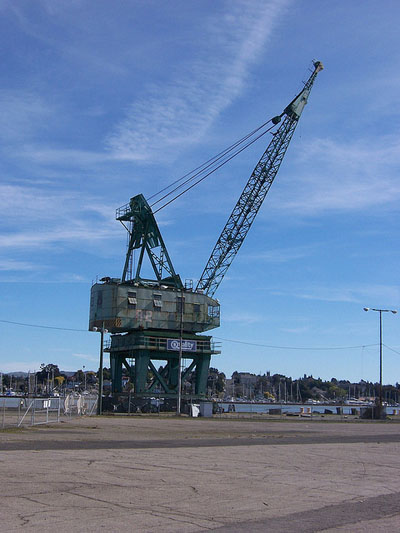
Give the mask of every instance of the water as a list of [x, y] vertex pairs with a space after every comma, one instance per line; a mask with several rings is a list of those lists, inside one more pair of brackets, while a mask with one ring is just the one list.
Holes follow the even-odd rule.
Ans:
[[[274, 403], [262, 403], [240, 402], [218, 402], [218, 405], [224, 409], [224, 412], [228, 412], [234, 405], [236, 413], [252, 413], [267, 414], [271, 411], [269, 410], [280, 409], [283, 414], [300, 414], [301, 411], [308, 414], [314, 413], [325, 414], [325, 410], [330, 410], [333, 414], [337, 414], [337, 408], [342, 408], [342, 413], [345, 415], [350, 415], [354, 413], [354, 408], [359, 415], [361, 407], [368, 407], [368, 405], [313, 404], [296, 404]], [[389, 415], [393, 415], [396, 410], [398, 414], [400, 408], [395, 406], [386, 406], [386, 413]]]

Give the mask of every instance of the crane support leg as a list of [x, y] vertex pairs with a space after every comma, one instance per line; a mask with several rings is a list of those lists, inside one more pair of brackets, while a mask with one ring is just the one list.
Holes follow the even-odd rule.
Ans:
[[123, 356], [118, 354], [110, 353], [110, 368], [112, 377], [113, 391], [118, 393], [122, 392], [122, 374]]
[[146, 391], [147, 375], [150, 359], [150, 355], [148, 350], [140, 350], [135, 353], [135, 385], [134, 385], [136, 393], [143, 393]]
[[[165, 397], [176, 398], [178, 389], [179, 361], [177, 346], [180, 341], [177, 333], [169, 332], [175, 338], [165, 338], [161, 332], [148, 330], [143, 330], [123, 335], [116, 335], [111, 337], [111, 346], [105, 350], [110, 351], [110, 358], [112, 389], [113, 394], [123, 393], [122, 374], [123, 365], [127, 369], [133, 388], [132, 392], [134, 397]], [[191, 352], [183, 351], [183, 360], [188, 363], [182, 372], [181, 384], [183, 395], [201, 397], [205, 397], [207, 393], [207, 381], [211, 355], [217, 353], [212, 346], [211, 337], [188, 334], [184, 334], [182, 341], [185, 345], [185, 349], [191, 348]], [[194, 383], [194, 391], [190, 382]], [[133, 361], [129, 365], [127, 360]], [[170, 350], [169, 346], [175, 347]]]
[[207, 392], [207, 382], [209, 367], [210, 365], [211, 355], [202, 357], [197, 363], [196, 372], [195, 390], [195, 394], [201, 396], [205, 396]]

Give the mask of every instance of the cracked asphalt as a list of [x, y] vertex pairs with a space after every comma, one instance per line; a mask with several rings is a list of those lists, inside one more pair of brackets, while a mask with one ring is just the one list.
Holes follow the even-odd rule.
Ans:
[[396, 422], [348, 421], [344, 422], [296, 420], [196, 419], [169, 417], [104, 417], [69, 419], [58, 425], [0, 432], [0, 458], [1, 492], [0, 522], [2, 531], [79, 532], [83, 531], [186, 532], [212, 531], [227, 532], [367, 532], [400, 530], [400, 424]]

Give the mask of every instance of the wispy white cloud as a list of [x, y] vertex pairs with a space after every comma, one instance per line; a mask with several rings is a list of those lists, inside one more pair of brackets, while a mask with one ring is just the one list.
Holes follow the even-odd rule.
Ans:
[[82, 283], [87, 283], [88, 279], [85, 277], [79, 274], [74, 274], [63, 273], [60, 279], [60, 282], [77, 283], [84, 282]]
[[352, 284], [350, 285], [333, 286], [313, 285], [298, 287], [291, 287], [290, 290], [284, 291], [270, 291], [277, 295], [289, 294], [293, 297], [310, 300], [316, 300], [330, 302], [359, 303], [360, 305], [377, 306], [398, 306], [400, 302], [400, 286], [392, 285], [362, 285]]
[[[88, 15], [84, 0], [71, 0], [54, 2], [50, 0], [36, 0], [35, 9], [29, 10], [21, 3], [4, 0], [0, 5], [0, 9], [9, 11], [17, 22], [20, 30], [33, 40], [51, 50], [51, 54], [56, 54], [62, 60], [66, 59], [75, 65], [84, 65], [87, 70], [92, 68], [102, 73], [106, 72], [111, 75], [116, 75], [126, 72], [126, 67], [117, 61], [116, 57], [105, 53], [110, 46], [106, 46], [101, 30], [93, 32], [97, 38], [97, 47], [93, 46], [93, 35], [92, 28], [97, 29], [100, 22], [107, 27], [107, 23], [118, 25], [118, 17], [115, 22], [113, 17], [101, 19], [96, 17], [96, 11]], [[67, 26], [73, 27], [72, 39], [70, 31], [64, 31]], [[97, 53], [101, 47], [103, 54]]]
[[265, 316], [260, 314], [243, 312], [239, 312], [235, 313], [224, 313], [223, 317], [223, 321], [229, 323], [238, 323], [248, 325], [259, 323], [265, 321]]
[[32, 360], [28, 361], [16, 361], [15, 360], [11, 361], [1, 362], [1, 371], [5, 373], [10, 372], [32, 372], [40, 370], [40, 366], [42, 362]]
[[308, 143], [299, 154], [298, 174], [292, 182], [290, 195], [283, 188], [278, 192], [279, 198], [279, 208], [293, 212], [313, 215], [329, 211], [346, 211], [370, 209], [376, 206], [390, 208], [397, 207], [400, 199], [400, 182], [398, 178], [398, 169], [400, 162], [400, 142], [397, 135], [373, 140], [361, 138], [352, 142], [340, 142], [329, 138], [317, 139]]
[[0, 258], [0, 271], [31, 271], [37, 268], [33, 263], [11, 259], [4, 259]]
[[25, 249], [51, 248], [57, 244], [64, 243], [87, 243], [100, 242], [107, 238], [111, 238], [113, 234], [104, 229], [102, 229], [93, 234], [89, 232], [86, 226], [81, 228], [72, 226], [72, 227], [65, 229], [61, 227], [56, 227], [52, 229], [37, 231], [28, 231], [16, 233], [9, 233], [0, 235], [0, 245], [2, 248]]
[[190, 64], [180, 65], [179, 72], [172, 71], [170, 80], [148, 87], [146, 97], [139, 98], [131, 104], [124, 119], [118, 124], [106, 140], [106, 144], [111, 152], [120, 159], [143, 161], [160, 157], [174, 158], [182, 148], [199, 140], [216, 118], [243, 90], [250, 67], [257, 61], [271, 35], [277, 20], [284, 12], [289, 2], [285, 0], [258, 0], [250, 3], [245, 0], [229, 4], [229, 8], [222, 4], [219, 16], [214, 13], [201, 29], [201, 46], [198, 50], [197, 60], [191, 60]]
[[301, 334], [306, 333], [310, 331], [310, 327], [304, 326], [298, 326], [300, 327], [284, 328], [280, 328], [281, 331], [285, 333], [294, 334]]
[[63, 13], [68, 10], [71, 10], [71, 8], [82, 6], [85, 2], [82, 0], [59, 0], [57, 3], [52, 0], [39, 0], [45, 10], [52, 16], [57, 15], [55, 14]]
[[14, 152], [14, 157], [23, 157], [40, 164], [50, 164], [54, 166], [60, 166], [69, 168], [73, 167], [77, 167], [81, 168], [90, 165], [99, 164], [107, 162], [112, 162], [115, 158], [112, 154], [79, 149], [65, 148], [52, 148], [40, 146], [29, 145], [25, 145], [19, 149], [18, 152]]
[[44, 191], [38, 187], [30, 186], [23, 186], [8, 184], [0, 184], [0, 209], [3, 216], [9, 220], [20, 219], [22, 214], [28, 215], [31, 221], [35, 221], [39, 218], [43, 220], [48, 219], [54, 220], [56, 213], [59, 213], [61, 217], [66, 211], [66, 206], [77, 196], [72, 193], [66, 192], [57, 194], [56, 192]]
[[302, 258], [307, 257], [313, 252], [313, 248], [310, 246], [301, 246], [297, 247], [274, 249], [265, 251], [261, 251], [254, 254], [251, 253], [246, 255], [246, 261], [251, 260], [255, 260], [270, 263], [285, 263]]
[[37, 134], [39, 130], [46, 128], [46, 122], [54, 112], [53, 107], [41, 97], [36, 94], [32, 91], [12, 90], [0, 90], [0, 138], [4, 144], [8, 144], [18, 141], [24, 141]]
[[[53, 190], [46, 191], [40, 188], [9, 185], [0, 185], [0, 208], [4, 221], [7, 220], [8, 224], [3, 223], [3, 227], [0, 231], [0, 245], [3, 249], [31, 249], [50, 248], [59, 243], [78, 245], [82, 243], [90, 244], [105, 241], [119, 235], [121, 230], [113, 218], [114, 210], [93, 198], [81, 195], [77, 192], [71, 191], [57, 192]], [[28, 269], [27, 264], [15, 262], [16, 267]], [[91, 227], [97, 220], [96, 231], [91, 231]]]
[[71, 223], [79, 223], [80, 218], [76, 216], [79, 213], [95, 213], [100, 217], [104, 219], [106, 223], [111, 220], [111, 217], [114, 213], [113, 206], [105, 205], [104, 198], [101, 202], [95, 196], [83, 195], [78, 191], [74, 190], [57, 190], [56, 188], [46, 189], [34, 186], [27, 186], [15, 185], [11, 184], [0, 184], [0, 209], [4, 218], [10, 221], [25, 219], [29, 218], [30, 222], [38, 220], [50, 220], [54, 221], [64, 219], [69, 219]]
[[77, 353], [72, 353], [71, 355], [76, 358], [85, 360], [93, 362], [98, 362], [99, 358], [95, 356], [87, 354]]

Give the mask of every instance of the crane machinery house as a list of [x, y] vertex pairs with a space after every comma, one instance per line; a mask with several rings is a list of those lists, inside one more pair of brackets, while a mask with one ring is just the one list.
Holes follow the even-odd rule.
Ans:
[[[122, 368], [127, 368], [133, 387], [135, 397], [176, 397], [187, 377], [194, 372], [194, 389], [189, 396], [204, 398], [207, 392], [207, 380], [211, 356], [217, 352], [211, 336], [201, 334], [220, 326], [220, 305], [214, 294], [242, 244], [261, 206], [278, 171], [305, 105], [318, 72], [324, 68], [321, 62], [314, 60], [312, 72], [303, 89], [289, 104], [280, 115], [276, 116], [170, 186], [170, 192], [166, 193], [168, 187], [148, 200], [160, 196], [150, 204], [141, 193], [131, 198], [130, 202], [117, 210], [116, 219], [122, 223], [128, 232], [128, 244], [122, 278], [104, 277], [93, 285], [91, 291], [89, 329], [106, 328], [112, 334], [109, 348], [113, 394], [122, 392]], [[254, 169], [217, 241], [196, 287], [182, 283], [180, 276], [176, 273], [154, 216], [158, 212], [268, 132], [273, 132], [271, 141]], [[145, 260], [154, 274], [149, 278], [142, 276], [142, 267]], [[182, 370], [181, 365], [182, 358], [188, 361], [188, 366]], [[134, 261], [135, 250], [138, 257]]]

